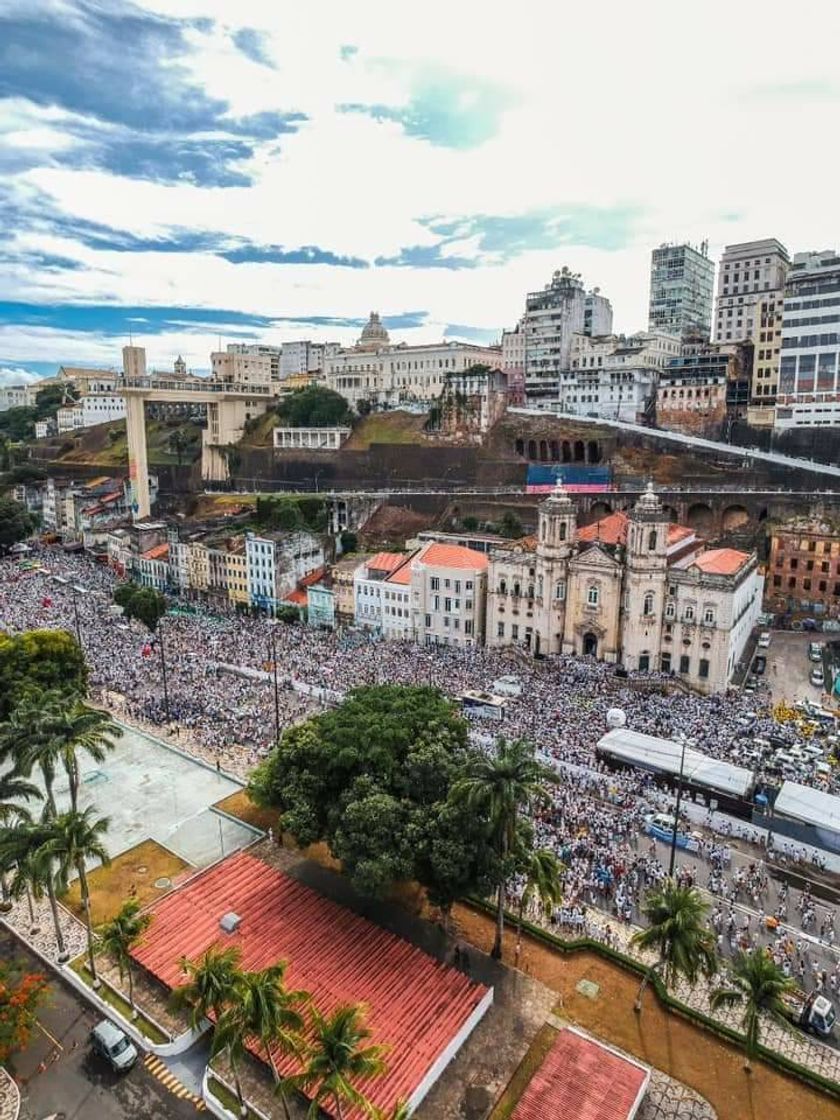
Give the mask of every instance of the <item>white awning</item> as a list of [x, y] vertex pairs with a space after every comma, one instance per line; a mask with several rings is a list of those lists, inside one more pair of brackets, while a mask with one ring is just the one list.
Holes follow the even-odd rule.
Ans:
[[[624, 728], [617, 728], [602, 736], [597, 745], [599, 750], [620, 761], [675, 776], [679, 776], [682, 748], [681, 744], [676, 741], [647, 735]], [[683, 774], [686, 781], [726, 794], [743, 797], [752, 789], [754, 778], [752, 771], [710, 757], [690, 748], [686, 748]]]
[[784, 781], [774, 804], [774, 815], [781, 815], [823, 829], [829, 829], [840, 834], [840, 797], [790, 781]]

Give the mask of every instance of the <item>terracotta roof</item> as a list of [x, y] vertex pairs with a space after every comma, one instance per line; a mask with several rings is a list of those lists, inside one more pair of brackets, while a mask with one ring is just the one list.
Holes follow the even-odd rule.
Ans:
[[694, 561], [694, 565], [707, 574], [720, 575], [735, 575], [749, 559], [750, 554], [730, 548], [721, 548], [719, 549], [711, 549], [701, 553]]
[[457, 569], [476, 570], [486, 569], [488, 565], [488, 558], [485, 554], [461, 546], [431, 542], [416, 555], [415, 560], [426, 565]]
[[[242, 851], [199, 874], [153, 906], [154, 919], [140, 946], [132, 952], [139, 963], [169, 989], [185, 981], [178, 962], [182, 955], [194, 961], [212, 945], [240, 947], [243, 968], [254, 970], [282, 960], [288, 961], [288, 988], [309, 990], [320, 1012], [327, 1014], [343, 1002], [362, 1002], [368, 1009], [367, 1021], [375, 1042], [389, 1045], [386, 1076], [358, 1085], [378, 1108], [389, 1111], [400, 1098], [410, 1098], [474, 1013], [480, 1018], [480, 1005], [489, 991], [454, 969], [439, 963], [416, 947]], [[218, 925], [221, 917], [232, 910], [242, 921], [234, 934], [224, 934]], [[273, 1056], [282, 1074], [293, 1072], [296, 1063], [277, 1051]], [[361, 1120], [359, 1110], [346, 1109], [347, 1120]]]
[[169, 548], [168, 542], [153, 547], [142, 554], [142, 559], [154, 560], [163, 559], [168, 556]]
[[327, 570], [325, 566], [321, 566], [304, 576], [298, 583], [298, 587], [304, 588], [319, 582], [324, 576]]
[[604, 544], [613, 545], [626, 544], [627, 530], [629, 518], [627, 514], [621, 511], [616, 511], [591, 524], [578, 529], [577, 540], [585, 542], [592, 542], [597, 541]]
[[410, 565], [405, 564], [384, 581], [393, 584], [397, 584], [406, 585], [410, 584], [411, 574]]
[[573, 1029], [566, 1028], [561, 1031], [548, 1054], [528, 1085], [512, 1115], [512, 1120], [630, 1120], [635, 1114], [646, 1087], [649, 1074], [645, 1068]]
[[668, 528], [667, 543], [670, 546], [688, 538], [694, 536], [694, 530], [688, 527], [675, 524], [670, 524]]
[[379, 552], [365, 563], [368, 570], [387, 571], [393, 572], [406, 563], [409, 557], [405, 554], [401, 553]]
[[308, 601], [307, 593], [306, 590], [296, 589], [284, 597], [283, 602], [298, 606], [306, 606]]

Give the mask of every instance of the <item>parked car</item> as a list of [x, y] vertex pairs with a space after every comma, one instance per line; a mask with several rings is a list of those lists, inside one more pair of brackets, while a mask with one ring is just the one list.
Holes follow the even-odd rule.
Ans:
[[809, 642], [808, 655], [810, 661], [815, 662], [820, 662], [822, 659], [822, 644], [818, 642]]
[[765, 673], [767, 661], [764, 655], [759, 655], [755, 657], [753, 664], [753, 672], [757, 675], [761, 675]]
[[816, 666], [811, 670], [809, 678], [811, 684], [816, 687], [824, 687], [824, 677], [823, 668]]
[[760, 633], [757, 643], [758, 648], [763, 649], [769, 648], [771, 643], [771, 633], [768, 631], [764, 631]]
[[93, 1049], [105, 1059], [116, 1072], [126, 1072], [131, 1069], [137, 1060], [138, 1054], [134, 1044], [124, 1032], [109, 1020], [102, 1020], [92, 1031], [90, 1036]]

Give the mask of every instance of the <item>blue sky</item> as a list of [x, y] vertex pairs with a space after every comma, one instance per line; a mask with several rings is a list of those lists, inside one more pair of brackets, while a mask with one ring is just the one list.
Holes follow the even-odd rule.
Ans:
[[48, 372], [62, 362], [113, 365], [128, 335], [147, 346], [151, 363], [165, 369], [180, 352], [194, 369], [204, 369], [218, 340], [318, 338], [350, 343], [371, 309], [379, 309], [394, 338], [414, 342], [451, 338], [491, 340], [520, 317], [526, 292], [546, 284], [553, 270], [567, 264], [612, 299], [618, 330], [645, 328], [649, 251], [664, 240], [709, 240], [715, 256], [725, 243], [777, 235], [791, 251], [837, 245], [835, 189], [830, 175], [790, 175], [781, 138], [796, 136], [799, 150], [831, 154], [840, 97], [829, 54], [812, 50], [813, 36], [836, 42], [840, 25], [837, 5], [820, 5], [795, 22], [777, 0], [711, 1], [688, 31], [681, 7], [658, 0], [604, 0], [593, 23], [592, 9], [537, 0], [522, 18], [489, 18], [485, 6], [430, 1], [408, 21], [404, 6], [377, 0], [325, 0], [316, 7], [254, 0], [156, 0], [145, 5], [87, 0], [5, 0], [0, 15], [0, 381]]

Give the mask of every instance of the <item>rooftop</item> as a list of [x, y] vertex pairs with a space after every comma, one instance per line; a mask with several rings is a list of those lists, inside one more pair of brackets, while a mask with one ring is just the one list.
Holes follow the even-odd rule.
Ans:
[[[244, 969], [260, 969], [281, 960], [288, 960], [288, 988], [308, 990], [319, 1010], [326, 1015], [342, 1002], [365, 1003], [374, 1042], [389, 1045], [388, 1074], [359, 1086], [379, 1109], [390, 1110], [400, 1098], [411, 1098], [462, 1030], [478, 1020], [493, 994], [454, 969], [437, 962], [413, 945], [320, 895], [308, 887], [246, 853], [238, 853], [203, 872], [159, 902], [144, 941], [133, 953], [139, 964], [170, 989], [185, 980], [178, 962], [182, 956], [195, 960], [213, 945], [240, 947]], [[233, 911], [242, 919], [235, 933], [225, 934], [218, 923], [224, 914]], [[282, 1074], [292, 1072], [295, 1062], [277, 1051], [273, 1055]], [[346, 1120], [359, 1120], [359, 1110], [348, 1110]]]
[[168, 556], [169, 548], [168, 542], [153, 547], [141, 554], [141, 559], [154, 560], [160, 560], [164, 559]]
[[384, 571], [393, 572], [405, 564], [409, 557], [404, 553], [379, 552], [366, 561], [366, 566], [368, 570]]
[[488, 565], [488, 557], [483, 553], [460, 546], [435, 542], [430, 542], [417, 555], [414, 560], [425, 565], [447, 568], [471, 570], [485, 570]]
[[713, 575], [734, 575], [750, 560], [750, 554], [730, 548], [721, 548], [719, 549], [711, 549], [701, 553], [695, 558], [693, 564], [705, 573]]
[[650, 1073], [645, 1067], [571, 1028], [561, 1030], [552, 1048], [531, 1080], [512, 1115], [512, 1120], [633, 1120], [647, 1088]]

